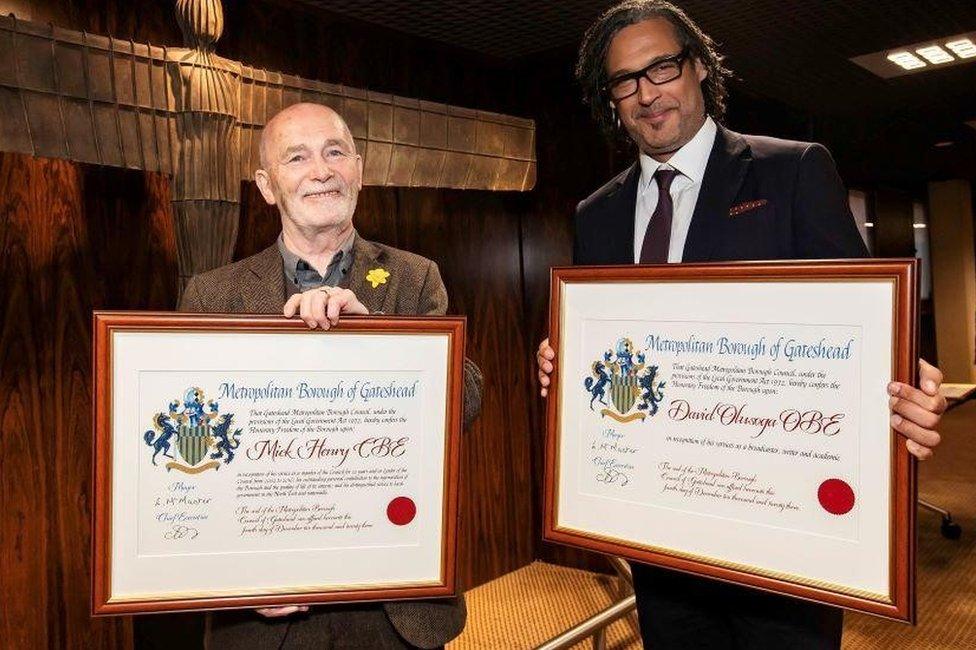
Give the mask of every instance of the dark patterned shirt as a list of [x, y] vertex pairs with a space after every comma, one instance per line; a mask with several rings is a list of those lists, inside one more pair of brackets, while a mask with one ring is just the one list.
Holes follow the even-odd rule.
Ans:
[[287, 297], [322, 286], [337, 286], [342, 279], [350, 272], [354, 259], [352, 248], [357, 234], [354, 230], [335, 254], [326, 269], [324, 277], [312, 266], [308, 262], [292, 252], [284, 245], [283, 235], [279, 235], [277, 244], [282, 258]]

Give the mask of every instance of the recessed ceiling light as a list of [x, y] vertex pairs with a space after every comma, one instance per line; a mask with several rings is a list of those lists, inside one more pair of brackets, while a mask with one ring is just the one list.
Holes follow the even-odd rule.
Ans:
[[954, 60], [954, 57], [947, 52], [941, 47], [937, 45], [933, 45], [917, 49], [916, 52], [931, 63], [936, 64], [948, 63]]
[[956, 54], [961, 59], [966, 59], [976, 57], [976, 43], [968, 38], [947, 42], [946, 47]]
[[930, 70], [952, 67], [976, 62], [976, 32], [968, 32], [920, 42], [868, 54], [852, 57], [851, 61], [880, 77], [887, 79], [905, 75], [925, 73]]
[[955, 143], [952, 141], [941, 141], [934, 144], [935, 147], [943, 148], [953, 146]]
[[906, 70], [910, 70], [925, 67], [926, 63], [913, 54], [907, 51], [900, 51], [888, 54], [887, 59]]

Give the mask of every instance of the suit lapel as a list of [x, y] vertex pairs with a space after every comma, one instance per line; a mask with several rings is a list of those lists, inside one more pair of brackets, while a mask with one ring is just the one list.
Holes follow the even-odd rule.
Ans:
[[371, 313], [383, 310], [383, 306], [393, 278], [389, 276], [385, 283], [380, 283], [374, 288], [372, 283], [365, 278], [372, 269], [383, 269], [392, 275], [398, 270], [384, 267], [387, 257], [382, 248], [369, 241], [364, 239], [356, 233], [353, 248], [353, 264], [348, 275], [339, 283], [340, 287], [350, 289]]
[[242, 297], [244, 304], [244, 311], [250, 313], [282, 313], [286, 295], [281, 255], [276, 243], [249, 259], [247, 267], [250, 274], [242, 289]]
[[616, 189], [607, 197], [606, 208], [607, 216], [603, 219], [607, 259], [605, 263], [616, 264], [632, 264], [634, 260], [635, 215], [637, 192], [640, 173], [640, 162], [635, 162], [628, 171], [618, 176], [619, 182]]
[[682, 261], [687, 262], [709, 261], [713, 249], [721, 234], [722, 226], [728, 218], [729, 211], [740, 189], [751, 162], [751, 151], [745, 138], [719, 125], [713, 147], [707, 163], [703, 181], [684, 248]]

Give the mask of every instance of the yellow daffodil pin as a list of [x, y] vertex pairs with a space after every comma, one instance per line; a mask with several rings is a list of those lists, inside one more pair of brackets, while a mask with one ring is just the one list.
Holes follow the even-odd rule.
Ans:
[[373, 289], [377, 288], [381, 284], [386, 283], [387, 279], [391, 274], [383, 268], [377, 268], [367, 271], [366, 280], [371, 283]]

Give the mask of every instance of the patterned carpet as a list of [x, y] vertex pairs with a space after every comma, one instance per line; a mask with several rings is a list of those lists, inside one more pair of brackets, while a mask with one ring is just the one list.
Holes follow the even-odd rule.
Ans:
[[[499, 650], [532, 648], [605, 608], [617, 599], [617, 578], [540, 562], [536, 562], [466, 593], [468, 612], [467, 626], [461, 636], [447, 646], [447, 650]], [[641, 647], [635, 613], [627, 619], [618, 621], [608, 628], [607, 650], [619, 650]], [[577, 648], [590, 648], [592, 644], [588, 641], [580, 644]]]
[[[934, 649], [976, 648], [976, 402], [971, 402], [947, 414], [942, 429], [944, 440], [934, 459], [920, 466], [920, 495], [949, 510], [963, 529], [962, 539], [954, 541], [941, 537], [939, 515], [919, 510], [918, 602], [919, 624], [913, 627], [863, 615], [847, 614], [842, 650], [893, 649]], [[467, 593], [469, 615], [466, 629], [460, 637], [447, 646], [449, 650], [513, 650], [534, 647], [609, 605], [617, 598], [616, 578], [537, 562]], [[639, 649], [641, 645], [634, 615], [608, 628], [607, 650]], [[588, 640], [576, 648], [592, 647]]]

